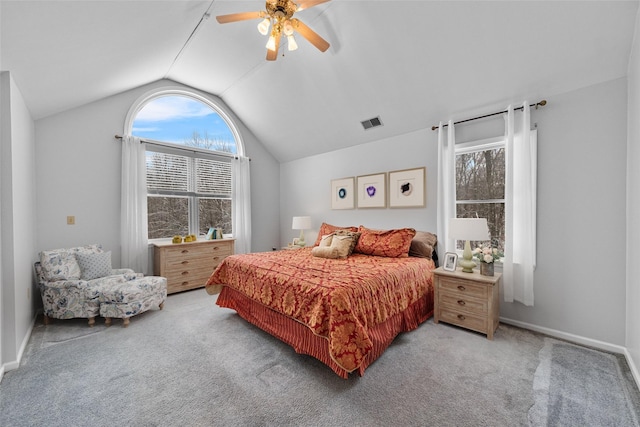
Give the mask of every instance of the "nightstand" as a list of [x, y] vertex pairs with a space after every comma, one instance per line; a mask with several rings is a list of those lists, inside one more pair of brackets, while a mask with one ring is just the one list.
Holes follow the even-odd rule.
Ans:
[[434, 323], [445, 322], [486, 334], [489, 340], [493, 340], [493, 335], [499, 324], [499, 286], [502, 274], [496, 272], [494, 276], [485, 276], [475, 272], [471, 273], [463, 273], [459, 268], [455, 272], [445, 271], [441, 266], [434, 271], [435, 302], [434, 307]]

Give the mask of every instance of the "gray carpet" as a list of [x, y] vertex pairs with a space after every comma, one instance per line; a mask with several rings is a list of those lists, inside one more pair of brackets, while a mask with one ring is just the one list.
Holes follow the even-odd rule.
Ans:
[[[48, 326], [37, 323], [19, 369], [7, 373], [0, 384], [0, 426], [21, 426], [367, 426], [400, 425], [423, 426], [637, 425], [639, 395], [624, 358], [563, 343], [519, 328], [501, 324], [492, 342], [481, 335], [430, 320], [414, 331], [400, 335], [379, 360], [369, 367], [363, 377], [353, 375], [345, 381], [312, 357], [296, 354], [291, 348], [244, 321], [231, 310], [219, 308], [203, 289], [170, 296], [163, 311], [153, 310], [133, 318], [126, 330], [119, 322], [107, 329], [99, 320], [97, 327], [88, 328], [84, 320], [58, 321]], [[589, 384], [588, 392], [580, 394], [576, 384]], [[613, 410], [620, 416], [600, 418]], [[575, 363], [589, 358], [589, 363]]]

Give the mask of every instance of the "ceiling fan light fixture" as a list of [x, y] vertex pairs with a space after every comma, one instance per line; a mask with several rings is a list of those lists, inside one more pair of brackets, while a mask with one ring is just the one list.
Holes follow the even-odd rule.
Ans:
[[269, 31], [269, 28], [271, 23], [269, 18], [265, 18], [264, 20], [259, 23], [257, 27], [259, 32], [263, 35], [267, 35]]
[[276, 51], [276, 43], [275, 36], [272, 34], [269, 38], [267, 44], [266, 43], [266, 48], [271, 51]]
[[266, 0], [265, 6], [266, 10], [250, 12], [242, 12], [216, 16], [216, 20], [221, 24], [256, 19], [262, 19], [257, 26], [258, 31], [265, 36], [270, 35], [266, 46], [267, 50], [266, 61], [276, 61], [282, 36], [287, 36], [289, 52], [299, 49], [293, 34], [297, 33], [320, 51], [325, 52], [331, 45], [305, 24], [293, 16], [295, 12], [325, 3], [331, 0]]
[[286, 20], [283, 27], [284, 34], [287, 36], [292, 36], [294, 32], [294, 30], [293, 26], [289, 20]]
[[288, 42], [288, 50], [290, 51], [294, 51], [298, 49], [298, 46], [293, 35], [289, 35], [287, 36]]

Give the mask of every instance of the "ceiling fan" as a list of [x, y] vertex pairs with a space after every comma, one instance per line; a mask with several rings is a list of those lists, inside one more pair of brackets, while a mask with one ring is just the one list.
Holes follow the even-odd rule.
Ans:
[[266, 0], [266, 11], [246, 12], [216, 16], [217, 21], [222, 24], [246, 20], [264, 18], [258, 25], [258, 29], [261, 34], [268, 35], [271, 27], [270, 35], [266, 46], [267, 50], [266, 59], [270, 61], [276, 60], [281, 38], [283, 34], [287, 37], [289, 51], [296, 50], [298, 46], [293, 36], [294, 31], [297, 32], [322, 52], [326, 51], [331, 45], [305, 24], [296, 18], [293, 18], [294, 13], [331, 0], [297, 0], [297, 3], [291, 0]]

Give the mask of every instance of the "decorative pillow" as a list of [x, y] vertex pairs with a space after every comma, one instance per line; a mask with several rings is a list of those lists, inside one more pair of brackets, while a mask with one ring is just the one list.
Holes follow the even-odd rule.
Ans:
[[91, 254], [79, 252], [75, 255], [82, 273], [81, 278], [83, 280], [90, 280], [111, 275], [112, 268], [111, 261], [111, 251], [106, 252], [96, 253]]
[[335, 259], [339, 258], [338, 248], [332, 247], [322, 246], [318, 246], [313, 248], [311, 252], [313, 256], [324, 258]]
[[67, 249], [55, 249], [57, 250], [43, 251], [40, 254], [40, 262], [44, 276], [47, 281], [74, 280], [79, 280], [81, 276], [81, 271], [74, 254]]
[[353, 226], [345, 227], [341, 227], [328, 224], [323, 222], [321, 226], [319, 231], [318, 236], [313, 246], [318, 246], [322, 237], [323, 236], [331, 234], [340, 229], [344, 229], [348, 231], [357, 232], [359, 228]]
[[326, 235], [322, 236], [318, 245], [320, 247], [327, 247], [331, 246], [331, 243], [333, 238], [333, 234], [328, 234], [330, 235]]
[[359, 231], [361, 235], [355, 247], [355, 252], [371, 255], [389, 257], [408, 257], [408, 253], [410, 248], [411, 242], [416, 233], [415, 229], [409, 228], [386, 230], [376, 230], [370, 229], [360, 226]]
[[339, 237], [346, 236], [350, 238], [350, 245], [348, 249], [348, 252], [346, 256], [348, 256], [352, 254], [359, 238], [361, 234], [360, 232], [355, 232], [344, 230], [338, 230], [332, 234], [334, 234], [334, 236], [333, 240], [334, 240]]
[[429, 232], [417, 231], [415, 237], [412, 239], [409, 251], [409, 256], [415, 257], [428, 258], [432, 258], [432, 255], [437, 243], [437, 237], [433, 234]]
[[348, 257], [350, 248], [353, 240], [352, 236], [339, 236], [335, 235], [333, 239], [330, 249], [335, 250], [338, 258], [344, 258]]
[[75, 256], [76, 253], [95, 253], [102, 252], [101, 245], [94, 244], [67, 249], [63, 248], [45, 251], [40, 252], [40, 261], [44, 277], [48, 281], [73, 280], [79, 280], [81, 277], [81, 270]]

